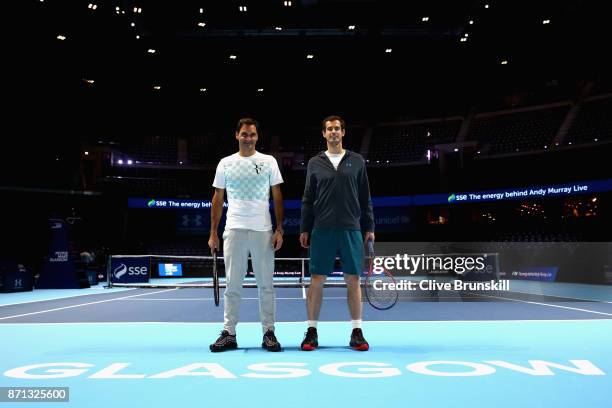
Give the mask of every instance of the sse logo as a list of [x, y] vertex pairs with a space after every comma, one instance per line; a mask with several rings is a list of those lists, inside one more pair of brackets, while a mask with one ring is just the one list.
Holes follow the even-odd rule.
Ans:
[[448, 203], [452, 203], [456, 201], [466, 201], [468, 200], [468, 196], [464, 194], [454, 195], [456, 194], [451, 194], [447, 199]]
[[148, 275], [148, 269], [146, 266], [138, 267], [128, 267], [124, 264], [121, 264], [113, 270], [113, 275], [115, 279], [120, 280], [125, 274], [132, 275]]

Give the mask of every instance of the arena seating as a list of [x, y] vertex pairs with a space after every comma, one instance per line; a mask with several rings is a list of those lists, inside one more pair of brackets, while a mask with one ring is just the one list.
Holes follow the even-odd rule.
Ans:
[[458, 118], [451, 120], [444, 120], [421, 123], [389, 125], [376, 127], [372, 134], [367, 157], [369, 165], [383, 165], [391, 163], [407, 163], [425, 161], [427, 150], [438, 144], [451, 143], [455, 140], [463, 119]]
[[571, 127], [565, 139], [566, 144], [570, 142], [577, 144], [582, 143], [589, 143], [607, 140], [612, 140], [612, 94], [604, 98], [595, 98], [584, 102], [580, 107], [578, 114]]
[[560, 106], [539, 108], [531, 110], [496, 114], [479, 114], [474, 118], [467, 140], [477, 140], [482, 154], [496, 154], [543, 150], [550, 146], [562, 122], [570, 107], [569, 103]]

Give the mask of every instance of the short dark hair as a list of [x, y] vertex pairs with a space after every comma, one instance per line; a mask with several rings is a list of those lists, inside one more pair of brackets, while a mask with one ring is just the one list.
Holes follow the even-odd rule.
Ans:
[[257, 121], [252, 118], [246, 117], [247, 118], [242, 118], [238, 121], [236, 129], [236, 133], [239, 133], [241, 128], [245, 125], [247, 126], [254, 125], [257, 131], [259, 131], [259, 125]]
[[342, 131], [343, 130], [345, 130], [345, 121], [340, 116], [334, 115], [333, 115], [326, 117], [322, 122], [322, 130], [325, 131], [326, 129], [326, 122], [331, 121], [340, 121]]

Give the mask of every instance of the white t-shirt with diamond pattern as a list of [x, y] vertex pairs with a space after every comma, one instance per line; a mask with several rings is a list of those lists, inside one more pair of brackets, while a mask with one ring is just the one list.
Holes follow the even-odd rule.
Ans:
[[270, 187], [282, 183], [283, 181], [276, 159], [272, 156], [257, 152], [253, 155], [248, 157], [241, 156], [237, 153], [222, 159], [217, 166], [213, 187], [226, 190], [228, 206], [225, 229], [245, 229], [257, 231], [268, 231], [272, 229], [271, 217], [269, 209]]

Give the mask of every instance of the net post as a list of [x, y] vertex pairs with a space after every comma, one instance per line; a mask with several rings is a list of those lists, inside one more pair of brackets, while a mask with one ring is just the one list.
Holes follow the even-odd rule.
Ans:
[[305, 269], [305, 258], [301, 258], [301, 274], [299, 279], [299, 283], [302, 284], [304, 283]]
[[496, 269], [495, 273], [496, 279], [497, 280], [499, 281], [501, 277], [501, 271], [500, 266], [501, 268], [499, 252], [496, 252], [495, 255], [495, 263]]
[[111, 271], [111, 265], [112, 255], [109, 254], [107, 257], [107, 269], [106, 273], [107, 277], [107, 285], [104, 287], [107, 288], [112, 288]]

